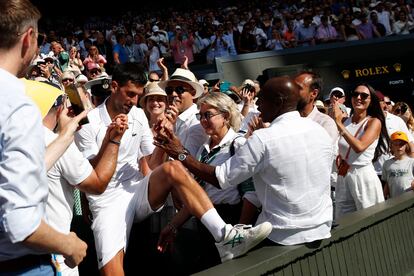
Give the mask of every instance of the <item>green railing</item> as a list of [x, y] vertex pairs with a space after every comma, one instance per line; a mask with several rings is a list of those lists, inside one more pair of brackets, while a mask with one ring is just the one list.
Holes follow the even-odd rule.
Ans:
[[363, 210], [345, 216], [338, 221], [338, 226], [332, 230], [332, 237], [315, 246], [284, 246], [266, 247], [250, 252], [245, 256], [225, 263], [200, 272], [194, 275], [312, 275], [414, 275], [414, 192], [408, 192], [401, 196]]

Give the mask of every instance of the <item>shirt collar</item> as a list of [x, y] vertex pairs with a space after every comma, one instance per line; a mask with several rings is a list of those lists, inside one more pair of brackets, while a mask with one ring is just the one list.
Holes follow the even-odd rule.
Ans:
[[[213, 149], [219, 147], [223, 147], [222, 148], [228, 145], [232, 142], [235, 135], [236, 135], [235, 131], [231, 128], [230, 128], [218, 145], [216, 145]], [[211, 138], [209, 137], [206, 142], [205, 141], [204, 148], [205, 148], [210, 152], [212, 149], [211, 150], [209, 146], [210, 144]]]
[[292, 112], [287, 112], [281, 115], [276, 118], [271, 122], [271, 126], [277, 123], [282, 120], [287, 120], [299, 118], [301, 117], [299, 112], [297, 111], [290, 111]]
[[105, 125], [106, 126], [110, 125], [112, 121], [109, 114], [107, 110], [106, 103], [109, 97], [107, 97], [102, 104], [98, 106], [99, 111], [100, 115], [101, 118]]
[[311, 113], [308, 114], [307, 118], [313, 118], [318, 114], [316, 113], [321, 113], [316, 106], [315, 104], [313, 107], [313, 111], [312, 109]]
[[198, 112], [197, 105], [193, 103], [192, 105], [178, 116], [178, 120], [179, 119], [182, 121], [186, 121], [196, 114]]

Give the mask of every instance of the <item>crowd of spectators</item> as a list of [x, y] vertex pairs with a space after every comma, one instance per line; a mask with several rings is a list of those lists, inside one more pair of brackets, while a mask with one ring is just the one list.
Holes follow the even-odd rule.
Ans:
[[44, 17], [40, 28], [47, 36], [41, 47], [41, 54], [48, 55], [55, 40], [61, 43], [63, 51], [78, 51], [78, 58], [82, 61], [86, 71], [97, 68], [96, 64], [110, 73], [115, 63], [136, 62], [143, 63], [149, 71], [159, 71], [156, 61], [161, 57], [165, 57], [167, 65], [171, 68], [183, 63], [184, 56], [188, 56], [188, 63], [190, 67], [194, 64], [212, 64], [216, 58], [261, 51], [280, 51], [284, 49], [299, 47], [307, 47], [319, 44], [345, 41], [371, 39], [379, 37], [409, 34], [414, 28], [413, 18], [414, 9], [411, 1], [297, 1], [244, 1], [232, 6], [216, 8], [194, 9], [190, 5], [186, 11], [173, 8], [159, 9], [143, 13], [131, 11], [119, 16], [97, 16], [92, 13], [81, 20], [77, 17], [58, 16]]

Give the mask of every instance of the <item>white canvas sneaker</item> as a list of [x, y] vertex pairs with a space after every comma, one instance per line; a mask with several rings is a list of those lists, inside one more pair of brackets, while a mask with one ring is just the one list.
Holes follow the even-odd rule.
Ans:
[[228, 223], [225, 227], [225, 233], [223, 241], [216, 243], [217, 251], [218, 249], [221, 259], [222, 263], [247, 253], [250, 249], [254, 247], [267, 237], [271, 233], [272, 229], [272, 225], [268, 222], [265, 222], [255, 227], [250, 226], [252, 225], [244, 225], [240, 224], [233, 226]]

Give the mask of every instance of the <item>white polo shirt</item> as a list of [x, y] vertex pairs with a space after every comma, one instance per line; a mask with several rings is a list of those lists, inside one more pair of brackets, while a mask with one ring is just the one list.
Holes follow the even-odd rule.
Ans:
[[[122, 137], [118, 155], [117, 164], [115, 172], [109, 183], [107, 188], [104, 193], [98, 196], [94, 195], [87, 195], [90, 204], [105, 202], [110, 200], [113, 193], [122, 188], [133, 180], [135, 181], [143, 177], [139, 170], [138, 161], [144, 156], [151, 154], [155, 147], [153, 144], [153, 136], [149, 127], [148, 121], [143, 111], [134, 106], [128, 114], [128, 123], [129, 127]], [[94, 109], [88, 114], [89, 124], [83, 126], [76, 134], [76, 143], [80, 150], [86, 158], [90, 159], [97, 155], [100, 149], [108, 127], [111, 123], [111, 119], [106, 108], [105, 102]]]
[[[393, 114], [389, 112], [385, 112], [385, 120], [387, 132], [390, 137], [394, 132], [398, 131], [402, 131], [406, 133], [408, 138], [410, 142], [414, 142], [414, 139], [411, 133], [408, 129], [407, 126], [404, 121], [400, 117]], [[379, 156], [378, 160], [374, 163], [374, 167], [377, 174], [381, 176], [382, 170], [382, 168], [386, 160], [392, 159], [392, 155], [393, 154], [389, 153], [387, 154], [383, 154]]]
[[298, 111], [283, 114], [274, 120], [268, 128], [256, 130], [243, 146], [234, 155], [222, 165], [216, 167], [216, 175], [222, 189], [237, 184], [253, 176], [256, 193], [262, 205], [262, 211], [258, 218], [257, 224], [267, 221], [273, 224], [273, 230], [269, 237], [272, 241], [286, 245], [290, 245], [309, 242], [330, 237], [330, 231], [333, 213], [330, 195], [330, 177], [333, 158], [333, 145], [330, 136], [320, 125], [307, 118], [302, 118]]
[[[210, 137], [200, 148], [196, 156], [196, 158], [200, 161], [202, 153], [204, 149], [210, 153], [214, 149], [220, 148], [220, 150], [205, 163], [212, 165], [219, 165], [223, 163], [231, 157], [230, 147], [232, 142], [238, 135], [234, 130], [230, 128], [219, 144], [212, 148], [209, 147], [211, 139]], [[239, 203], [241, 199], [237, 186], [232, 186], [227, 189], [220, 189], [206, 182], [204, 187], [203, 187], [206, 192], [211, 200], [213, 204], [227, 204], [234, 205]], [[234, 143], [234, 149], [236, 152], [238, 148], [245, 143], [246, 139], [242, 136], [236, 139]]]
[[[47, 173], [48, 180], [49, 192], [46, 209], [49, 225], [60, 232], [67, 234], [70, 232], [70, 226], [73, 215], [74, 198], [73, 197], [75, 186], [84, 181], [92, 172], [93, 168], [86, 158], [84, 158], [82, 154], [73, 142], [61, 157], [57, 161]], [[49, 145], [57, 136], [54, 132], [44, 126], [46, 144]]]

